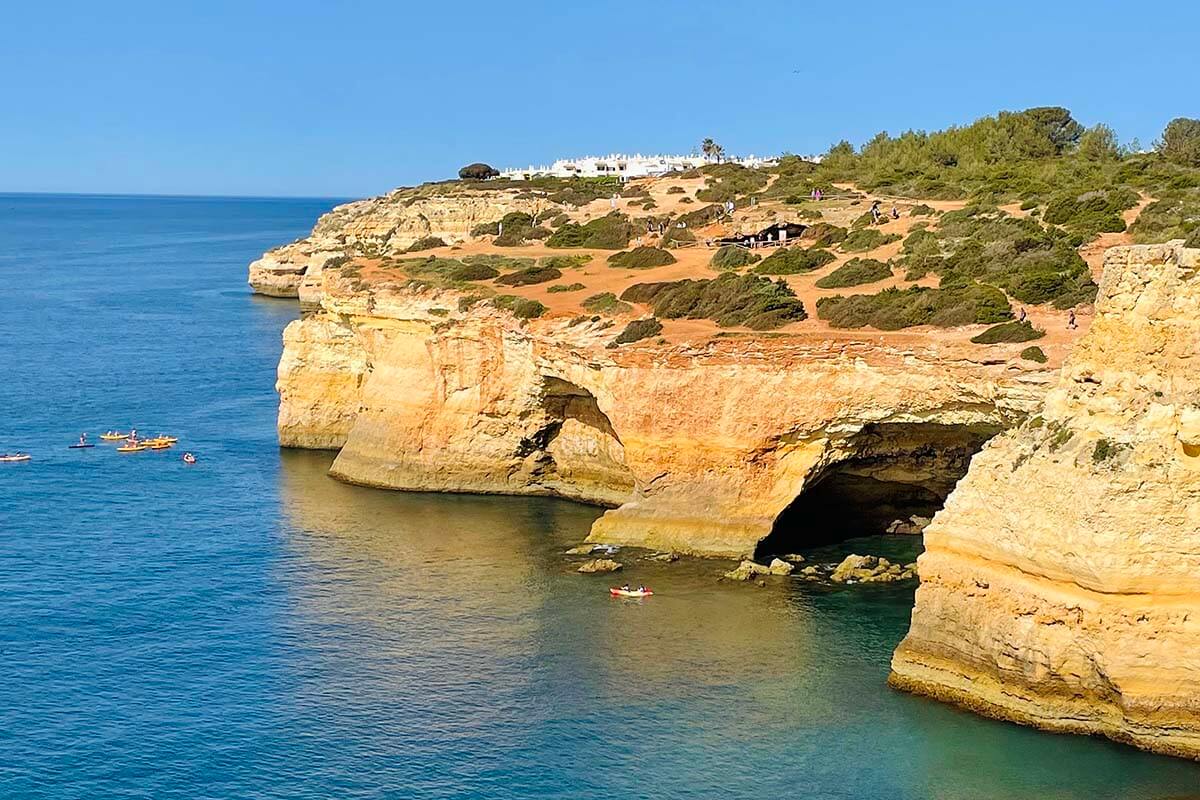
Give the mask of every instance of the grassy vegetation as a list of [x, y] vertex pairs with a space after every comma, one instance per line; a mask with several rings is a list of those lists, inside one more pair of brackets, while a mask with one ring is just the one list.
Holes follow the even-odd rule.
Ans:
[[547, 293], [568, 293], [582, 290], [587, 287], [581, 283], [572, 283], [570, 284], [559, 284], [547, 287]]
[[1188, 189], [1184, 190], [1172, 190], [1161, 195], [1156, 201], [1149, 204], [1130, 228], [1130, 232], [1135, 241], [1142, 243], [1157, 243], [1179, 238], [1187, 239], [1200, 234], [1200, 189]]
[[1022, 359], [1044, 364], [1049, 360], [1044, 351], [1039, 346], [1030, 346], [1021, 351], [1020, 356]]
[[726, 245], [719, 248], [713, 255], [709, 265], [714, 269], [720, 271], [735, 270], [755, 263], [760, 260], [760, 256], [746, 248], [734, 245]]
[[803, 304], [786, 283], [756, 276], [728, 273], [711, 280], [684, 280], [668, 282], [633, 284], [622, 293], [621, 300], [649, 304], [658, 317], [669, 319], [681, 318], [713, 320], [722, 327], [743, 326], [758, 330], [770, 330], [794, 321], [804, 320], [807, 316]]
[[995, 325], [972, 338], [971, 342], [979, 344], [1018, 343], [1030, 341], [1044, 337], [1045, 332], [1034, 328], [1030, 322], [1009, 321]]
[[455, 281], [468, 281], [489, 280], [497, 277], [500, 273], [494, 268], [483, 263], [463, 263], [458, 266], [449, 268], [446, 273], [449, 279]]
[[593, 258], [590, 254], [578, 254], [574, 255], [561, 255], [545, 256], [538, 260], [538, 265], [543, 267], [554, 268], [562, 270], [579, 268], [591, 262]]
[[911, 217], [926, 216], [932, 216], [936, 214], [936, 210], [931, 206], [922, 203], [914, 206], [909, 212]]
[[798, 247], [777, 248], [755, 268], [754, 272], [761, 275], [788, 275], [809, 272], [819, 268], [835, 260], [835, 256], [827, 250], [816, 248], [806, 249]]
[[457, 259], [432, 256], [423, 258], [402, 259], [392, 263], [409, 275], [422, 280], [431, 286], [452, 287], [457, 284], [479, 280], [488, 280], [496, 277], [500, 272], [485, 263], [466, 263]]
[[767, 174], [761, 171], [748, 169], [738, 164], [727, 163], [704, 166], [700, 170], [706, 177], [706, 187], [696, 192], [696, 199], [712, 203], [722, 203], [758, 192], [765, 187], [769, 179]]
[[892, 271], [888, 264], [874, 259], [854, 258], [832, 272], [816, 281], [816, 287], [827, 289], [841, 288], [867, 284], [892, 277]]
[[667, 195], [676, 194], [683, 194], [687, 191], [683, 187], [679, 186], [672, 186], [667, 188], [666, 193]]
[[446, 246], [446, 242], [439, 237], [435, 236], [427, 236], [419, 239], [409, 246], [405, 251], [407, 253], [419, 252], [425, 250]]
[[662, 332], [663, 328], [662, 323], [654, 317], [631, 321], [613, 341], [617, 345], [630, 343], [655, 336]]
[[497, 254], [475, 254], [461, 257], [461, 261], [466, 264], [479, 265], [485, 265], [501, 271], [531, 268], [535, 263], [535, 259], [528, 257], [516, 257]]
[[512, 295], [497, 295], [490, 300], [494, 306], [508, 311], [519, 319], [531, 319], [539, 317], [546, 311], [546, 307], [540, 302], [526, 298]]
[[869, 326], [882, 330], [894, 330], [925, 324], [941, 327], [952, 327], [976, 323], [991, 324], [1011, 319], [1011, 310], [1003, 293], [992, 287], [972, 282], [962, 286], [937, 289], [925, 287], [893, 288], [869, 295], [835, 296], [822, 298], [817, 301], [817, 315], [836, 328], [857, 328]]
[[495, 282], [499, 285], [516, 286], [534, 285], [551, 281], [562, 277], [562, 272], [554, 268], [537, 266], [512, 272], [496, 278]]
[[627, 216], [613, 211], [608, 215], [588, 222], [582, 225], [568, 222], [556, 230], [546, 241], [546, 246], [555, 248], [586, 248], [619, 250], [627, 246], [632, 235], [632, 226]]
[[663, 247], [667, 247], [680, 244], [678, 243], [694, 242], [696, 239], [695, 235], [689, 227], [682, 227], [668, 222], [667, 227], [665, 228], [661, 243]]
[[866, 252], [900, 239], [898, 234], [885, 234], [875, 229], [867, 228], [866, 229], [852, 230], [838, 246], [843, 252]]
[[583, 308], [596, 314], [616, 315], [631, 312], [633, 306], [618, 299], [613, 292], [605, 292], [590, 296], [581, 303]]
[[629, 269], [645, 269], [677, 263], [675, 257], [668, 251], [656, 247], [646, 246], [640, 246], [628, 251], [622, 251], [609, 256], [607, 260], [610, 267]]

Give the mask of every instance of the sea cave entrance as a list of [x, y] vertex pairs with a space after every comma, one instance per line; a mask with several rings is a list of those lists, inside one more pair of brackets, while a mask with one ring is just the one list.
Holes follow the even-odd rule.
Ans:
[[1001, 428], [993, 425], [953, 425], [929, 423], [887, 423], [867, 425], [837, 449], [841, 455], [808, 480], [799, 495], [776, 517], [770, 533], [757, 546], [754, 557], [761, 559], [860, 537], [886, 533], [898, 520], [912, 526], [911, 518], [927, 519], [940, 510], [951, 491], [967, 470], [972, 456]]
[[546, 416], [546, 423], [532, 444], [540, 459], [538, 482], [553, 493], [564, 497], [607, 506], [616, 506], [626, 502], [633, 493], [635, 480], [625, 461], [624, 448], [608, 416], [600, 409], [596, 399], [588, 390], [573, 383], [556, 377], [543, 376], [540, 395], [542, 408]]

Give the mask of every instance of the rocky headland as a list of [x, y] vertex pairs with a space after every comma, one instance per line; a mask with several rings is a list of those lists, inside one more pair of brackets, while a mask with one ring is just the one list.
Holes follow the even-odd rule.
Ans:
[[1090, 331], [1078, 342], [1042, 408], [1019, 427], [990, 440], [927, 530], [911, 630], [895, 654], [891, 682], [897, 687], [966, 706], [981, 713], [1057, 731], [1100, 734], [1150, 750], [1200, 758], [1200, 333], [1200, 251], [1173, 244], [1113, 248], [1107, 252], [1096, 317]]

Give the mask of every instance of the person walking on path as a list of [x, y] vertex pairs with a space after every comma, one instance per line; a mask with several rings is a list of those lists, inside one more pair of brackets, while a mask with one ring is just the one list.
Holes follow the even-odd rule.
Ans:
[[1071, 308], [1069, 311], [1067, 327], [1072, 330], [1077, 329], [1076, 313], [1074, 308]]

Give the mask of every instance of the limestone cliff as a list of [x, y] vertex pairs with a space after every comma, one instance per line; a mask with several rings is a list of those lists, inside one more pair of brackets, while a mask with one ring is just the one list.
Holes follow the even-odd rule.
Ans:
[[1041, 400], [1048, 375], [1014, 368], [1003, 358], [992, 364], [961, 360], [952, 349], [900, 350], [870, 343], [789, 344], [785, 341], [712, 340], [703, 345], [651, 345], [607, 350], [615, 332], [600, 320], [553, 318], [523, 322], [483, 302], [462, 312], [454, 292], [414, 288], [405, 282], [364, 284], [329, 269], [322, 274], [318, 312], [288, 326], [279, 373], [279, 437], [284, 446], [340, 448], [332, 474], [347, 481], [394, 489], [557, 495], [614, 507], [595, 523], [592, 539], [710, 555], [749, 555], [768, 537], [805, 489], [840, 467], [865, 483], [903, 486], [944, 496], [984, 439], [1018, 419]]
[[894, 656], [892, 682], [898, 687], [967, 706], [985, 714], [1053, 730], [1098, 734], [1160, 752], [1200, 758], [1200, 271], [1200, 252], [1176, 244], [1113, 248], [1106, 256], [1095, 321], [1068, 359], [1041, 412], [1017, 429], [994, 439], [974, 459], [968, 473], [928, 529], [911, 629]]
[[308, 237], [269, 251], [249, 266], [249, 283], [256, 293], [280, 297], [297, 297], [309, 308], [318, 304], [320, 291], [319, 274], [326, 265], [347, 256], [374, 256], [399, 254], [419, 239], [435, 235], [450, 245], [465, 240], [475, 226], [496, 221], [509, 212], [544, 213], [554, 206], [542, 198], [524, 195], [513, 191], [457, 191], [453, 194], [414, 194], [417, 190], [398, 190], [390, 194], [339, 206], [321, 217]]

